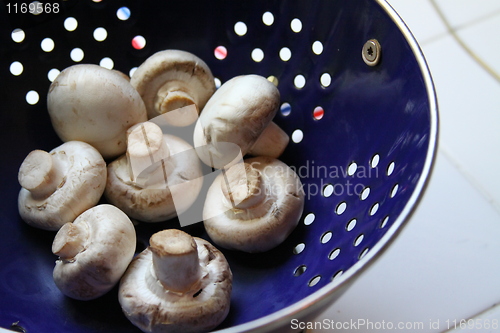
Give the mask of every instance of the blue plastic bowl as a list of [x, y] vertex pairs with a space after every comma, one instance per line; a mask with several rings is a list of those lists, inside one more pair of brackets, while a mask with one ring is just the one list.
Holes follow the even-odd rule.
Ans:
[[[307, 200], [300, 224], [286, 242], [268, 253], [252, 254], [224, 251], [234, 274], [234, 288], [230, 314], [219, 328], [225, 332], [290, 330], [292, 319], [307, 320], [329, 306], [395, 238], [421, 197], [432, 167], [437, 141], [438, 120], [436, 98], [430, 74], [420, 49], [403, 22], [389, 5], [382, 1], [360, 0], [268, 1], [180, 1], [172, 2], [67, 0], [59, 3], [58, 12], [36, 14], [21, 13], [21, 7], [5, 6], [0, 9], [1, 138], [5, 144], [1, 165], [0, 238], [0, 327], [10, 328], [13, 323], [29, 332], [139, 332], [122, 314], [115, 289], [100, 299], [86, 302], [76, 301], [63, 296], [53, 283], [52, 272], [56, 258], [50, 251], [54, 233], [28, 227], [18, 216], [17, 197], [20, 187], [17, 181], [18, 168], [27, 154], [34, 149], [50, 150], [61, 144], [51, 126], [46, 107], [46, 95], [51, 79], [61, 70], [75, 63], [75, 48], [83, 51], [82, 63], [101, 63], [102, 59], [110, 58], [115, 69], [128, 73], [156, 51], [173, 48], [189, 51], [205, 60], [221, 83], [237, 75], [255, 73], [277, 82], [283, 105], [274, 120], [293, 138], [281, 159], [296, 169], [303, 180]], [[157, 230], [180, 226], [175, 221], [137, 226], [139, 251], [146, 246], [150, 235]], [[378, 65], [370, 66], [363, 61], [362, 50], [369, 39], [376, 39], [382, 48]], [[200, 223], [185, 229], [196, 236], [207, 237]], [[108, 35], [100, 37], [95, 28], [104, 28]]]

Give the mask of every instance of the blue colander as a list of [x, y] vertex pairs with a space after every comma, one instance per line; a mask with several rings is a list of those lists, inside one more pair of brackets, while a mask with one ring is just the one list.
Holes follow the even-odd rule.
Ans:
[[[46, 107], [46, 95], [50, 84], [59, 71], [76, 63], [92, 63], [120, 70], [128, 74], [154, 52], [166, 49], [180, 49], [194, 53], [208, 64], [220, 85], [236, 75], [253, 73], [268, 77], [280, 90], [282, 104], [274, 121], [291, 136], [290, 143], [281, 159], [297, 171], [303, 182], [306, 195], [305, 209], [298, 226], [285, 242], [270, 252], [257, 254], [224, 251], [235, 276], [230, 314], [218, 329], [225, 332], [274, 331], [292, 329], [292, 319], [303, 321], [313, 318], [338, 298], [342, 293], [383, 251], [398, 234], [421, 197], [431, 171], [436, 150], [438, 124], [436, 98], [430, 74], [420, 49], [403, 22], [389, 5], [381, 0], [309, 0], [197, 1], [67, 0], [42, 4], [43, 10], [39, 7], [18, 1], [5, 1], [0, 10], [0, 72], [2, 161], [0, 165], [0, 280], [0, 327], [40, 333], [49, 332], [139, 332], [122, 314], [117, 298], [117, 288], [99, 299], [85, 302], [70, 299], [62, 295], [51, 278], [56, 257], [50, 252], [54, 233], [29, 227], [20, 218], [17, 211], [18, 169], [26, 155], [33, 149], [51, 150], [61, 143], [51, 126]], [[138, 251], [144, 249], [152, 232], [179, 226], [178, 220], [138, 226]], [[202, 223], [184, 228], [195, 236], [207, 238]]]

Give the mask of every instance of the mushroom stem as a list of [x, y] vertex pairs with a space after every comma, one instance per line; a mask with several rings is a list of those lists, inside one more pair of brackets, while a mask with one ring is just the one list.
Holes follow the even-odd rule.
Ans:
[[64, 180], [64, 173], [60, 164], [57, 159], [53, 158], [53, 155], [45, 151], [39, 150], [34, 150], [26, 157], [21, 166], [18, 175], [18, 179], [21, 186], [30, 192], [34, 198], [46, 198], [52, 194]]
[[[127, 156], [129, 168], [130, 178], [133, 182], [136, 182], [139, 175], [150, 166], [162, 160], [166, 160], [170, 157], [170, 152], [164, 138], [161, 128], [157, 125], [151, 122], [145, 122], [136, 125], [129, 129], [127, 140]], [[163, 173], [165, 177], [171, 173], [173, 167], [168, 163], [158, 163], [158, 166], [162, 166], [165, 169]]]
[[224, 177], [221, 187], [223, 193], [227, 201], [231, 203], [232, 208], [238, 210], [243, 210], [259, 206], [263, 203], [266, 197], [266, 192], [263, 186], [262, 176], [260, 171], [255, 168], [250, 164], [246, 163], [238, 163], [223, 173]]
[[192, 96], [180, 88], [173, 88], [175, 89], [163, 90], [159, 90], [156, 100], [157, 104], [156, 109], [160, 111], [162, 115], [163, 114], [189, 105], [196, 104]]
[[196, 242], [190, 235], [182, 231], [173, 229], [168, 229], [153, 234], [150, 239], [150, 248], [152, 252], [153, 268], [157, 278], [168, 291], [184, 294], [197, 288], [203, 273], [200, 266]]
[[84, 249], [89, 235], [88, 227], [86, 223], [79, 223], [77, 224], [69, 222], [62, 226], [56, 235], [53, 242], [52, 247], [52, 252], [56, 255], [60, 257], [60, 259], [68, 261], [72, 259]]
[[264, 130], [250, 149], [248, 153], [255, 156], [266, 156], [270, 157], [277, 158], [282, 154], [289, 142], [289, 137], [275, 122], [270, 122], [268, 126]]

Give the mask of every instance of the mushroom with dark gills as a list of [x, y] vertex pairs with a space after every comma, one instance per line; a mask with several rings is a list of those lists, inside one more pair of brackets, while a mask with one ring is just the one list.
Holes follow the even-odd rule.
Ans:
[[297, 225], [303, 211], [305, 197], [300, 178], [289, 166], [279, 160], [268, 157], [255, 157], [238, 164], [233, 165], [224, 173], [219, 174], [209, 188], [203, 211], [204, 225], [209, 236], [214, 243], [222, 247], [251, 253], [258, 252], [264, 252], [273, 248], [280, 244], [287, 238]]
[[132, 86], [122, 73], [91, 64], [77, 64], [64, 69], [56, 78], [51, 85], [47, 97], [47, 104], [49, 115], [54, 129], [62, 141], [77, 140], [87, 142], [96, 148], [104, 158], [112, 158], [124, 154], [126, 147], [126, 132], [128, 128], [137, 123], [147, 121], [147, 115], [145, 106], [139, 94]]
[[94, 207], [84, 212], [72, 223], [68, 222], [59, 230], [54, 239], [51, 251], [59, 257], [53, 271], [54, 284], [66, 295], [77, 300], [90, 300], [100, 297], [112, 289], [119, 281], [134, 256], [136, 245], [136, 235], [134, 226], [128, 217], [120, 209], [108, 204], [103, 204]]
[[134, 258], [121, 280], [119, 290], [119, 302], [126, 317], [135, 325], [145, 332], [205, 332], [213, 329], [223, 321], [229, 312], [232, 287], [232, 273], [223, 254], [208, 242], [200, 238], [194, 237], [180, 230], [174, 229], [168, 229], [153, 234], [150, 239], [150, 246]]
[[151, 122], [146, 122], [135, 125], [128, 131], [127, 153], [108, 165], [108, 176], [105, 195], [109, 202], [117, 206], [132, 218], [145, 222], [159, 222], [168, 220], [186, 211], [195, 201], [201, 190], [203, 182], [201, 165], [196, 153], [190, 144], [175, 136], [164, 134], [159, 126]]
[[228, 156], [225, 143], [231, 143], [240, 147], [242, 157], [248, 154], [256, 156], [268, 156], [276, 158], [280, 156], [289, 142], [289, 137], [281, 128], [272, 121], [279, 107], [280, 97], [279, 91], [275, 85], [262, 76], [253, 74], [236, 76], [223, 84], [208, 101], [195, 126], [193, 137], [194, 145], [200, 158], [205, 164], [219, 169], [233, 162], [233, 156]]
[[69, 141], [48, 152], [41, 150], [35, 150], [29, 153], [21, 165], [18, 174], [18, 178], [21, 188], [18, 198], [18, 208], [21, 218], [29, 225], [42, 229], [56, 231], [67, 222], [72, 222], [75, 218], [86, 210], [96, 205], [100, 199], [104, 191], [106, 183], [106, 164], [102, 157], [96, 149], [87, 143], [76, 141]]
[[[192, 53], [185, 51], [171, 49], [157, 52], [144, 61], [133, 74], [130, 82], [140, 94], [146, 106], [147, 112], [150, 119], [174, 110], [187, 110], [187, 112], [176, 112], [176, 117], [169, 119], [172, 125], [181, 126], [186, 126], [195, 122], [198, 117], [198, 112], [202, 110], [208, 100], [216, 90], [214, 78], [210, 69], [204, 61]], [[192, 109], [184, 109], [184, 107], [195, 104], [196, 108]]]

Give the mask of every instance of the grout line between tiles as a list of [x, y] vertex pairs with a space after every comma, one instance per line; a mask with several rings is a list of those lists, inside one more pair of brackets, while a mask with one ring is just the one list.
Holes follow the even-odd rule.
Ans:
[[495, 200], [495, 198], [491, 195], [487, 189], [483, 187], [481, 183], [467, 170], [462, 165], [453, 155], [449, 149], [440, 141], [440, 147], [438, 149], [443, 155], [464, 177], [479, 193], [493, 208], [500, 216], [500, 203]]
[[[496, 16], [500, 16], [500, 9], [472, 20], [456, 26], [452, 27], [450, 23], [447, 25], [443, 22], [447, 28], [446, 32], [439, 33], [430, 37], [419, 42], [419, 44], [423, 45], [432, 43], [440, 39], [444, 38], [450, 34], [450, 29], [456, 33], [462, 30], [473, 26], [484, 21], [492, 18]], [[441, 21], [442, 19], [441, 15], [440, 17]], [[446, 22], [450, 22], [447, 20], [446, 18]]]
[[[493, 310], [496, 308], [500, 308], [500, 302], [497, 302], [483, 310], [473, 315], [466, 319], [465, 320], [467, 321], [473, 319], [474, 319], [488, 313], [488, 312]], [[460, 332], [460, 330], [453, 328], [442, 331], [441, 333], [447, 333]]]
[[462, 48], [489, 74], [497, 81], [500, 83], [500, 74], [498, 73], [492, 68], [481, 58], [470, 48], [468, 46], [461, 38], [457, 33], [457, 28], [453, 28], [440, 8], [436, 2], [436, 0], [429, 0], [431, 4], [434, 8], [436, 12], [447, 29], [449, 33]]
[[453, 30], [456, 31], [462, 30], [468, 28], [484, 21], [495, 17], [496, 16], [500, 15], [500, 9], [499, 9], [492, 12], [469, 21], [463, 23], [454, 27]]

